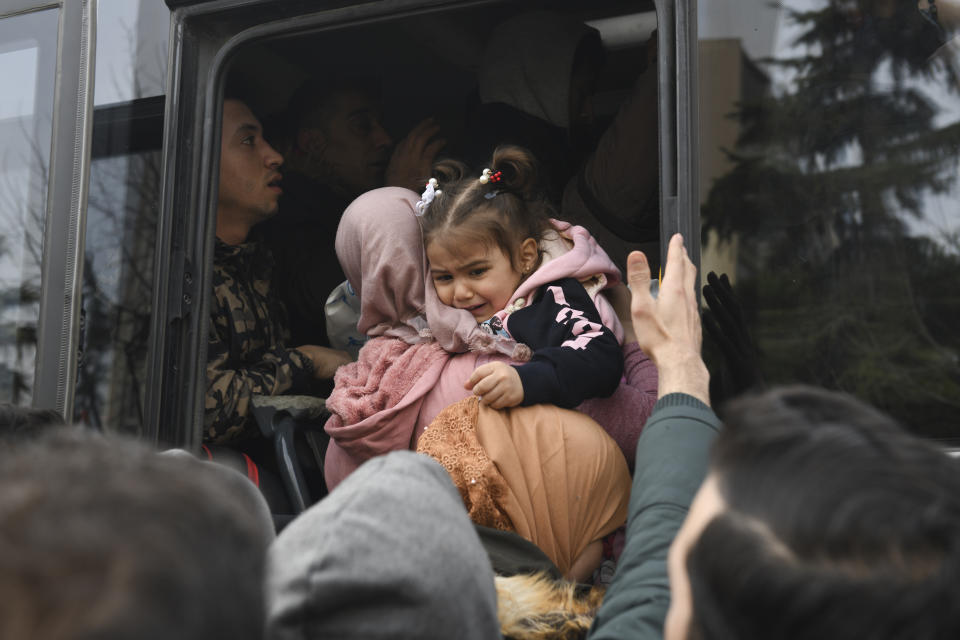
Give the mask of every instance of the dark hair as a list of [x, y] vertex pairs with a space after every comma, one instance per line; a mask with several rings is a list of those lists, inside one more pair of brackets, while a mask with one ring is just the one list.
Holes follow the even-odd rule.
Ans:
[[526, 238], [533, 238], [539, 243], [551, 228], [550, 218], [555, 213], [539, 183], [537, 162], [528, 150], [514, 146], [499, 146], [487, 166], [493, 174], [500, 172], [500, 180], [482, 183], [479, 175], [467, 175], [467, 166], [455, 161], [447, 160], [437, 163], [434, 168], [440, 191], [421, 218], [425, 248], [433, 240], [453, 238], [493, 244], [509, 256], [513, 267], [517, 248]]
[[7, 444], [31, 440], [48, 430], [63, 425], [64, 421], [61, 415], [53, 410], [17, 406], [4, 402], [0, 407], [0, 442]]
[[717, 639], [911, 638], [915, 640], [960, 637], [960, 597], [956, 587], [960, 566], [960, 462], [900, 429], [891, 419], [847, 395], [804, 387], [790, 387], [733, 402], [724, 413], [726, 428], [716, 442], [711, 467], [726, 507], [704, 530], [686, 557], [694, 604], [690, 638]]
[[255, 93], [251, 88], [248, 81], [240, 74], [235, 71], [228, 73], [224, 84], [223, 95], [224, 103], [228, 100], [236, 100], [242, 102], [253, 111], [252, 103]]
[[253, 515], [255, 495], [224, 476], [222, 470], [194, 459], [158, 454], [132, 441], [105, 438], [93, 432], [64, 428], [0, 454], [0, 637], [64, 640], [72, 638], [204, 639], [209, 638], [260, 639], [264, 622], [263, 580], [268, 533]]
[[322, 128], [330, 116], [338, 98], [345, 93], [358, 93], [374, 100], [378, 99], [379, 90], [376, 82], [368, 77], [349, 75], [334, 75], [329, 74], [322, 76], [311, 76], [300, 85], [289, 100], [286, 115], [286, 119], [292, 135], [302, 128]]

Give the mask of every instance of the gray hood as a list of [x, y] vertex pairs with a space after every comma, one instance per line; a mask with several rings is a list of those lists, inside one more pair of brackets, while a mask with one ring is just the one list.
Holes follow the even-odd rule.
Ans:
[[599, 32], [583, 23], [552, 12], [536, 11], [509, 18], [495, 28], [486, 46], [478, 75], [480, 99], [484, 103], [505, 103], [527, 114], [544, 120], [560, 128], [567, 129], [571, 121], [569, 112], [570, 84], [575, 54], [580, 43], [589, 36], [599, 38]]
[[351, 475], [328, 496], [296, 519], [278, 536], [270, 551], [268, 574], [268, 640], [281, 640], [325, 638], [500, 639], [494, 578], [490, 563], [459, 496], [446, 471], [431, 458], [404, 450], [369, 460]]

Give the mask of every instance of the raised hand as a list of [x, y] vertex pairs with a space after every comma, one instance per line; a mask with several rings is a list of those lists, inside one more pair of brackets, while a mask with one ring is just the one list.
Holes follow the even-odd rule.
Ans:
[[398, 186], [414, 190], [418, 193], [422, 191], [424, 183], [429, 176], [432, 165], [437, 154], [446, 144], [446, 139], [434, 138], [439, 132], [439, 127], [431, 117], [417, 124], [407, 136], [396, 145], [386, 170], [385, 177], [386, 186]]
[[709, 308], [703, 314], [703, 325], [710, 340], [715, 343], [723, 355], [729, 376], [725, 376], [722, 392], [723, 396], [739, 394], [763, 382], [758, 363], [758, 351], [750, 334], [743, 316], [742, 307], [733, 290], [726, 274], [718, 276], [712, 271], [707, 276], [708, 284], [703, 287], [704, 298]]
[[657, 366], [659, 375], [658, 397], [675, 392], [687, 393], [709, 404], [709, 374], [701, 357], [702, 333], [696, 293], [696, 268], [688, 257], [680, 233], [671, 238], [666, 263], [657, 298], [653, 298], [650, 292], [651, 275], [646, 257], [642, 252], [634, 251], [627, 258], [627, 278], [632, 292], [631, 311], [634, 329], [639, 345]]

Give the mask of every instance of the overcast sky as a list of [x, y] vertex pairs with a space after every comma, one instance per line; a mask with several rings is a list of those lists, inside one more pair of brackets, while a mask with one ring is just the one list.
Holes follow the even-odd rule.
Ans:
[[[108, 104], [161, 94], [164, 90], [170, 12], [162, 0], [98, 0], [95, 105]], [[139, 88], [134, 85], [134, 77], [140, 84]]]

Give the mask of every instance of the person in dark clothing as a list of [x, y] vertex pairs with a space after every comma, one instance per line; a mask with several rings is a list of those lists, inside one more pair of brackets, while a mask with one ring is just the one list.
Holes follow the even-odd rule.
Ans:
[[384, 186], [422, 187], [434, 157], [445, 141], [435, 138], [439, 128], [429, 119], [418, 124], [407, 137], [396, 145], [381, 123], [373, 92], [362, 79], [326, 77], [308, 79], [294, 94], [285, 118], [289, 129], [282, 135], [288, 163], [284, 173], [284, 193], [279, 203], [280, 214], [257, 228], [277, 260], [272, 283], [288, 310], [291, 335], [294, 342], [330, 346], [325, 319], [325, 306], [328, 296], [345, 278], [334, 251], [334, 240], [341, 215], [352, 200], [366, 191]]
[[246, 440], [261, 438], [252, 417], [250, 404], [254, 395], [279, 395], [289, 393], [310, 393], [312, 380], [332, 378], [337, 367], [350, 359], [345, 353], [311, 344], [291, 348], [282, 302], [275, 297], [270, 288], [272, 260], [268, 250], [260, 242], [248, 240], [250, 228], [275, 214], [282, 189], [279, 168], [283, 159], [262, 137], [260, 124], [244, 102], [228, 98], [224, 103], [215, 255], [206, 375], [205, 424], [204, 441], [222, 444], [240, 444]]
[[551, 10], [519, 14], [496, 26], [486, 45], [478, 75], [480, 105], [469, 115], [464, 138], [456, 143], [455, 155], [479, 172], [496, 146], [507, 144], [528, 148], [543, 166], [541, 179], [551, 201], [559, 204], [560, 219], [587, 228], [622, 271], [630, 249], [640, 249], [652, 256], [659, 256], [657, 87], [656, 38], [647, 42], [646, 64], [631, 93], [602, 135], [596, 141], [592, 96], [604, 55], [598, 30]]

